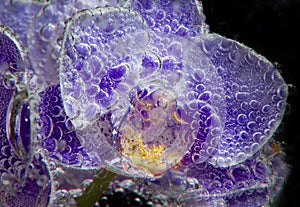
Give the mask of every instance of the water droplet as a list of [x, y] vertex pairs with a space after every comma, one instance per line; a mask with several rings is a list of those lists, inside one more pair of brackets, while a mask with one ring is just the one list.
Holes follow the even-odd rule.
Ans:
[[166, 15], [166, 12], [163, 10], [160, 9], [156, 11], [156, 15], [155, 18], [157, 21], [161, 21], [165, 19]]
[[191, 75], [194, 81], [196, 81], [198, 84], [198, 82], [202, 82], [205, 78], [205, 71], [201, 69], [195, 69], [192, 73]]
[[203, 162], [207, 160], [208, 158], [205, 156], [203, 156], [198, 153], [194, 152], [192, 155], [192, 161], [194, 164], [198, 164]]
[[9, 105], [9, 111], [6, 124], [7, 126], [7, 135], [10, 145], [16, 154], [20, 158], [28, 158], [31, 154], [31, 129], [30, 112], [30, 108], [29, 103], [27, 99], [28, 97], [28, 93], [26, 90], [18, 91], [16, 90], [14, 95]]
[[255, 176], [261, 179], [265, 179], [266, 177], [270, 175], [271, 171], [269, 167], [268, 165], [267, 167], [267, 164], [263, 162], [257, 162], [254, 169]]
[[285, 108], [286, 104], [284, 101], [279, 101], [276, 106], [277, 106], [277, 110], [281, 111]]
[[175, 67], [176, 69], [177, 62], [176, 58], [172, 56], [166, 56], [168, 57], [164, 57], [162, 61], [162, 68], [163, 70], [174, 71]]
[[243, 139], [248, 139], [249, 137], [249, 133], [245, 131], [241, 131], [240, 133], [240, 137]]
[[46, 186], [47, 182], [48, 184], [49, 178], [48, 176], [44, 174], [45, 175], [42, 175], [38, 176], [37, 181], [36, 179], [36, 184], [41, 187], [42, 187]]
[[173, 42], [167, 49], [168, 53], [168, 55], [176, 57], [181, 57], [182, 55], [182, 51], [183, 49], [181, 43], [177, 42]]
[[201, 93], [199, 97], [199, 100], [209, 101], [211, 96], [211, 92], [210, 91], [206, 91], [202, 93]]
[[143, 78], [144, 78], [157, 71], [161, 68], [162, 62], [161, 58], [156, 53], [152, 52], [145, 52], [144, 56], [142, 58], [142, 64], [141, 64], [143, 68], [141, 68], [140, 77]]

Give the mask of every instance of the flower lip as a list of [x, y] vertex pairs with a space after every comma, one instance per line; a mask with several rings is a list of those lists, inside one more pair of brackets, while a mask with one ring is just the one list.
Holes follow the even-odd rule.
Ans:
[[182, 121], [177, 113], [176, 97], [173, 91], [154, 86], [150, 86], [147, 88], [137, 89], [130, 101], [131, 106], [123, 119], [124, 120], [119, 128], [119, 132], [116, 140], [119, 146], [119, 151], [133, 162], [137, 166], [141, 167], [155, 175], [163, 172], [180, 161], [186, 151], [180, 149], [188, 149], [185, 147], [175, 149], [181, 139], [180, 131], [182, 130]]

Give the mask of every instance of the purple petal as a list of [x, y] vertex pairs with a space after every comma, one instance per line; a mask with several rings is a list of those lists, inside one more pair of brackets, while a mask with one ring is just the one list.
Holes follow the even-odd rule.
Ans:
[[[108, 7], [87, 11], [83, 11], [79, 13], [70, 20], [66, 28], [63, 44], [62, 59], [60, 67], [60, 71], [62, 90], [62, 96], [67, 115], [72, 118], [73, 124], [77, 127], [83, 123], [83, 127], [92, 121], [97, 113], [105, 113], [115, 102], [119, 101], [117, 96], [128, 96], [119, 85], [122, 80], [126, 79], [126, 83], [125, 87], [132, 87], [136, 81], [135, 77], [139, 69], [134, 65], [138, 65], [137, 60], [141, 55], [142, 48], [149, 40], [148, 30], [142, 19], [137, 13], [125, 9]], [[89, 114], [95, 114], [91, 117]]]
[[[45, 81], [54, 84], [58, 83], [58, 65], [57, 61], [59, 54], [62, 38], [63, 30], [65, 26], [64, 22], [74, 15], [78, 11], [83, 9], [87, 9], [94, 8], [98, 6], [105, 6], [108, 4], [106, 1], [94, 0], [85, 1], [81, 0], [78, 1], [74, 0], [54, 0], [45, 5], [40, 13], [35, 17], [30, 26], [27, 37], [28, 45], [30, 51], [29, 55], [29, 59], [34, 71], [45, 79]], [[111, 1], [110, 3], [117, 5], [118, 4], [123, 5], [122, 1], [115, 2]], [[81, 51], [83, 50], [81, 47]]]
[[266, 205], [274, 201], [274, 197], [278, 195], [280, 191], [278, 191], [282, 186], [288, 175], [289, 171], [289, 166], [283, 160], [283, 158], [273, 146], [278, 145], [275, 141], [266, 146], [259, 152], [252, 157], [237, 165], [225, 168], [215, 167], [208, 163], [204, 163], [190, 166], [187, 173], [188, 177], [196, 179], [196, 184], [191, 185], [192, 189], [187, 191], [187, 203], [190, 200], [195, 202], [198, 200], [200, 203], [207, 198], [223, 198], [226, 203], [230, 206], [253, 206]]
[[264, 58], [245, 46], [232, 40], [227, 39], [215, 34], [203, 36], [199, 42], [200, 47], [210, 59], [215, 67], [224, 84], [227, 111], [226, 120], [219, 148], [218, 153], [211, 161], [214, 165], [223, 166], [234, 165], [246, 159], [255, 153], [270, 139], [280, 123], [285, 109], [287, 96], [287, 86], [279, 73], [273, 65]]

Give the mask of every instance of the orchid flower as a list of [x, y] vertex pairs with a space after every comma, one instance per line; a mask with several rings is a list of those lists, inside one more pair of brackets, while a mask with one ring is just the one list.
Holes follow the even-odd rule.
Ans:
[[132, 192], [143, 206], [151, 193], [152, 205], [156, 197], [162, 206], [267, 206], [273, 202], [288, 175], [288, 166], [284, 161], [284, 155], [278, 142], [271, 140], [284, 115], [289, 88], [274, 65], [264, 57], [242, 44], [210, 31], [205, 19], [201, 2], [196, 0], [187, 1], [177, 0], [139, 0], [117, 1], [92, 0], [12, 1], [1, 0], [0, 27], [0, 136], [0, 178], [0, 201], [3, 206], [93, 206], [96, 202], [91, 194], [95, 193], [100, 205], [112, 201], [105, 197], [105, 192]]

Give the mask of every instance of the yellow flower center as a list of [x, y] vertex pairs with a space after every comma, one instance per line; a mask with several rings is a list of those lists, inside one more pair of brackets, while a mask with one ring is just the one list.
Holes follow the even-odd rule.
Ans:
[[126, 120], [121, 124], [119, 141], [120, 145], [120, 152], [129, 157], [134, 165], [142, 168], [153, 175], [159, 175], [180, 161], [185, 152], [185, 148], [178, 146], [182, 136], [181, 125], [186, 124], [176, 112], [176, 102], [174, 97], [166, 91], [160, 90], [162, 91], [156, 91], [145, 97], [141, 98], [137, 96], [136, 98], [132, 100], [132, 107], [127, 116]]

